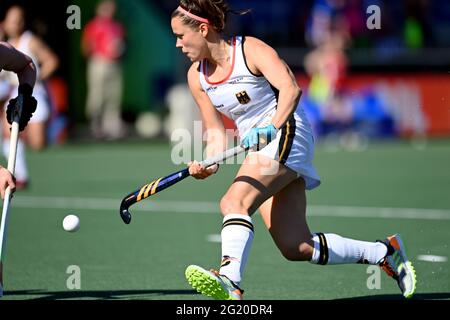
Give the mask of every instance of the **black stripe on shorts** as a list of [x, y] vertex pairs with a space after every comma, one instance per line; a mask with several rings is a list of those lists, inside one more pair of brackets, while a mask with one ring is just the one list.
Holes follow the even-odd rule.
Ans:
[[288, 121], [284, 126], [283, 125], [281, 138], [279, 144], [279, 161], [281, 164], [285, 164], [288, 158], [294, 141], [296, 128], [296, 122], [293, 114]]
[[319, 237], [320, 250], [320, 254], [318, 264], [322, 265], [326, 265], [328, 262], [329, 255], [327, 242], [326, 239], [325, 235], [322, 233], [317, 233], [318, 239]]

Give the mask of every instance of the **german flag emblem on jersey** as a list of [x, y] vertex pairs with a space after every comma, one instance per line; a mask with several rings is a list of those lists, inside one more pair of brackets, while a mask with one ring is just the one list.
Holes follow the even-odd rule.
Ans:
[[238, 93], [237, 92], [236, 96], [239, 102], [239, 103], [244, 105], [249, 103], [251, 100], [251, 99], [248, 95], [246, 91], [243, 91]]

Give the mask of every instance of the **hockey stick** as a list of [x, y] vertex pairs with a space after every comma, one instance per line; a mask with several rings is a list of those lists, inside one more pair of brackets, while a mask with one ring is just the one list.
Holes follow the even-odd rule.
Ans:
[[[129, 210], [130, 206], [159, 192], [179, 182], [189, 176], [190, 176], [188, 168], [179, 171], [153, 181], [150, 183], [145, 185], [128, 195], [121, 201], [120, 208], [120, 215], [125, 224], [129, 224], [131, 220], [131, 214]], [[241, 146], [238, 146], [225, 151], [215, 156], [214, 156], [199, 163], [206, 168], [234, 156], [246, 151], [247, 149]]]
[[[19, 122], [22, 110], [23, 102], [23, 95], [18, 96], [13, 116], [13, 120], [11, 132], [10, 137], [10, 145], [7, 169], [13, 174], [14, 174], [16, 159], [17, 148], [19, 132]], [[1, 224], [0, 229], [0, 296], [4, 295], [3, 294], [3, 264], [7, 232], [8, 216], [10, 204], [12, 196], [10, 187], [7, 187], [4, 198], [3, 205]]]

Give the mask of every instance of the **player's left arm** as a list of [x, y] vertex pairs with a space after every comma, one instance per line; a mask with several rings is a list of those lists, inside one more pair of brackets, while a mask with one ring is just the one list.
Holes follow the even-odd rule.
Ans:
[[277, 110], [272, 120], [272, 124], [278, 129], [283, 127], [297, 107], [301, 94], [301, 90], [297, 84], [295, 77], [286, 63], [282, 60], [274, 49], [259, 39], [251, 37], [246, 37], [244, 48], [248, 66], [253, 74], [262, 74], [272, 86], [279, 90], [279, 97]]

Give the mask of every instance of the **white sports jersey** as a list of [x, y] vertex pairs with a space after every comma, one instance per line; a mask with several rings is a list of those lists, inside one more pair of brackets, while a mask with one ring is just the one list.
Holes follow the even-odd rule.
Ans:
[[[240, 37], [233, 37], [231, 43], [232, 68], [229, 75], [222, 81], [214, 83], [208, 80], [207, 64], [205, 60], [200, 63], [200, 84], [217, 110], [233, 120], [238, 128], [241, 139], [254, 127], [260, 127], [269, 125], [275, 113], [278, 102], [278, 90], [271, 85], [264, 76], [258, 76], [251, 73], [246, 63], [243, 47], [246, 38]], [[306, 189], [313, 189], [320, 185], [320, 179], [313, 164], [314, 140], [310, 126], [302, 107], [298, 105], [295, 111], [284, 126], [279, 130], [275, 139], [257, 153], [273, 159], [295, 171], [305, 182]], [[270, 167], [267, 174], [273, 173]]]
[[272, 117], [276, 110], [278, 93], [276, 89], [271, 86], [264, 76], [253, 75], [247, 66], [243, 49], [245, 37], [233, 37], [231, 41], [231, 50], [230, 55], [232, 58], [232, 66], [230, 74], [222, 81], [218, 82], [210, 82], [207, 76], [207, 71], [208, 65], [205, 60], [200, 63], [200, 82], [203, 89], [206, 92], [216, 109], [234, 121], [239, 131], [240, 136], [244, 137], [251, 128], [259, 125], [266, 119]]

